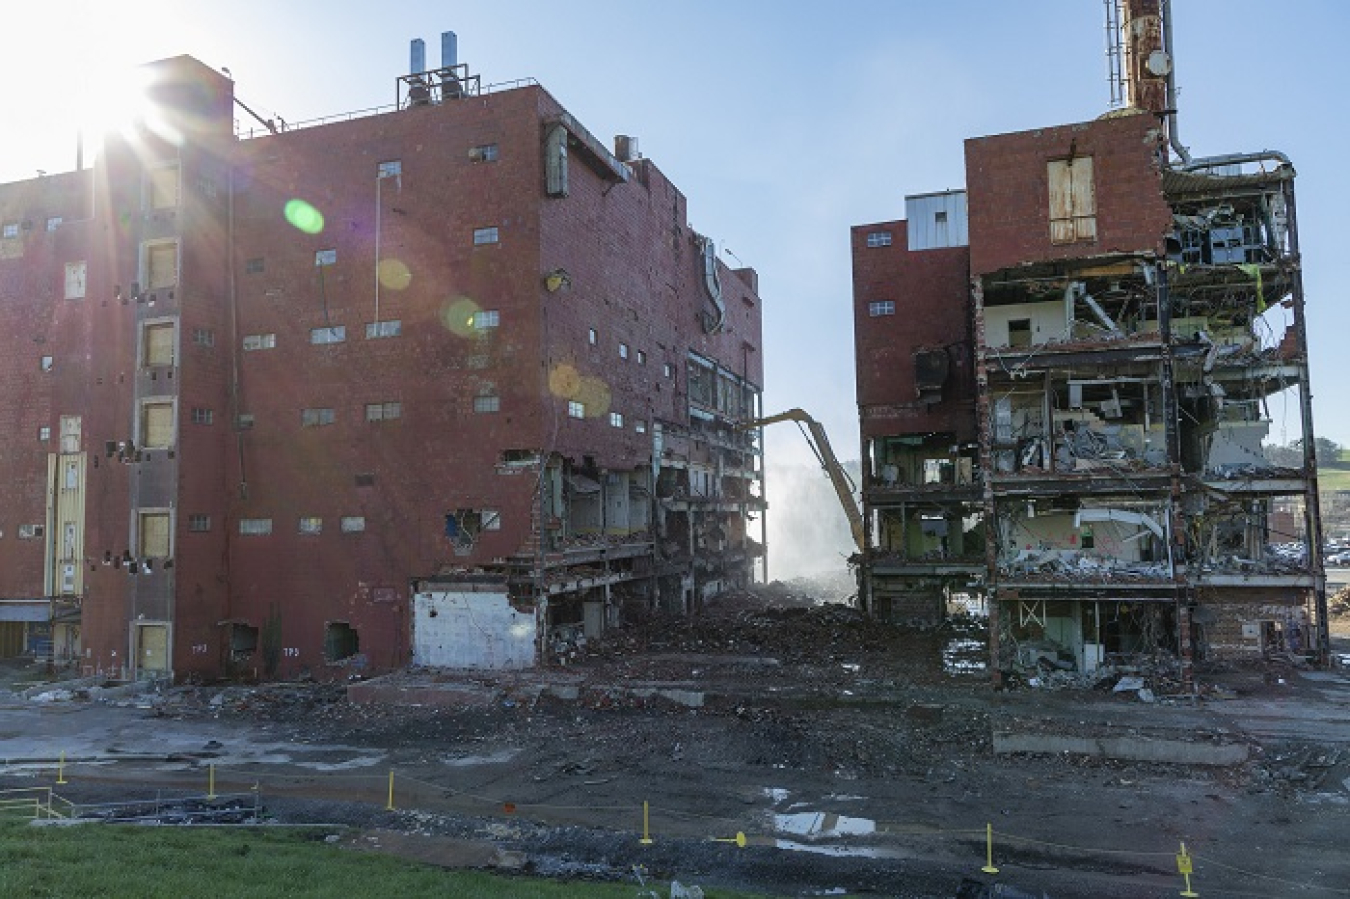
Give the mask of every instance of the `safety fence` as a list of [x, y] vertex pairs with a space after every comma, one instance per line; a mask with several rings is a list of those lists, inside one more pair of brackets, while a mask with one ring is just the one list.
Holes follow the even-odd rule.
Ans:
[[[186, 802], [231, 803], [233, 809], [253, 808], [253, 817], [240, 820], [248, 824], [262, 819], [261, 791], [267, 783], [286, 795], [306, 795], [306, 787], [342, 787], [346, 801], [382, 804], [384, 811], [444, 812], [448, 800], [456, 801], [455, 811], [467, 810], [478, 816], [527, 819], [542, 824], [556, 824], [560, 818], [574, 822], [610, 815], [606, 830], [631, 833], [636, 843], [647, 847], [663, 840], [703, 839], [743, 847], [785, 848], [784, 834], [770, 828], [747, 835], [744, 820], [652, 805], [646, 800], [611, 805], [526, 802], [480, 794], [392, 769], [379, 773], [297, 772], [294, 767], [259, 765], [228, 767], [209, 764], [196, 774], [204, 779], [205, 794], [160, 796], [153, 800], [99, 804], [76, 804], [56, 794], [52, 786], [0, 790], [0, 817], [131, 820], [135, 817], [105, 814], [106, 809], [146, 806], [145, 817], [161, 819]], [[894, 842], [903, 838], [951, 840], [982, 851], [972, 855], [971, 873], [1000, 874], [999, 863], [1016, 867], [1020, 860], [1043, 868], [1048, 858], [1062, 855], [1066, 864], [1074, 860], [1133, 860], [1141, 875], [1162, 876], [1174, 869], [1180, 897], [1199, 897], [1203, 876], [1228, 875], [1218, 896], [1268, 898], [1286, 891], [1315, 896], [1350, 896], [1350, 886], [1315, 883], [1313, 879], [1293, 880], [1222, 862], [1208, 852], [1195, 852], [1182, 841], [1176, 849], [1145, 850], [1091, 847], [1043, 840], [994, 829], [991, 822], [980, 828], [951, 828], [878, 821], [864, 833], [848, 833], [858, 851], [834, 854], [877, 855], [878, 839]], [[71, 783], [68, 777], [86, 761], [67, 762], [63, 753], [48, 770], [58, 785]], [[182, 782], [184, 772], [155, 769], [154, 774]], [[837, 849], [850, 847], [846, 840], [834, 838], [820, 844]], [[235, 792], [217, 792], [221, 784], [229, 784]], [[89, 763], [90, 774], [105, 762]], [[180, 823], [202, 823], [187, 816]]]

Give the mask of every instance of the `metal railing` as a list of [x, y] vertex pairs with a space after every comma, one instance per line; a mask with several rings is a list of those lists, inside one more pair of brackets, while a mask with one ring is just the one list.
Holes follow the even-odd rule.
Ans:
[[64, 819], [73, 817], [75, 807], [73, 803], [55, 794], [51, 787], [29, 787], [4, 790], [0, 790], [0, 818], [12, 816], [33, 819]]
[[[282, 133], [339, 122], [351, 121], [356, 119], [399, 111], [400, 107], [396, 104], [386, 104], [304, 120], [292, 123], [278, 120], [279, 130]], [[532, 76], [483, 86], [472, 96], [483, 96], [515, 89], [539, 85], [539, 81]], [[267, 136], [271, 133], [266, 128], [259, 126], [244, 128], [238, 118], [234, 120], [234, 132], [237, 139], [245, 140], [263, 136]], [[455, 102], [450, 99], [442, 102]]]

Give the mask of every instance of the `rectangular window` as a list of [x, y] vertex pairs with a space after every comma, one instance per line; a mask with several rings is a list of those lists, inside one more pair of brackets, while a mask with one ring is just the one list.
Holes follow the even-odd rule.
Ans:
[[593, 346], [598, 345], [598, 331], [594, 328], [588, 328], [588, 343]]
[[310, 343], [318, 345], [344, 343], [346, 339], [345, 326], [339, 325], [338, 326], [324, 327], [311, 329], [310, 336]]
[[140, 444], [146, 449], [167, 448], [174, 444], [174, 409], [172, 401], [147, 401], [142, 404]]
[[211, 531], [211, 517], [208, 515], [199, 514], [189, 515], [189, 531], [198, 533]]
[[568, 413], [569, 417], [580, 419], [585, 418], [585, 405], [581, 401], [571, 400], [568, 403]]
[[65, 264], [65, 299], [82, 299], [86, 296], [87, 278], [87, 264], [84, 260]]
[[239, 535], [270, 535], [272, 532], [272, 519], [268, 518], [241, 518], [239, 521]]
[[172, 366], [174, 362], [175, 324], [171, 322], [146, 323], [143, 332], [143, 366], [148, 367], [159, 367]]
[[340, 521], [340, 529], [342, 533], [357, 533], [364, 532], [366, 524], [365, 516], [343, 516]]
[[1009, 340], [1008, 345], [1014, 347], [1029, 347], [1032, 342], [1032, 324], [1031, 319], [1017, 319], [1008, 321]]
[[484, 395], [475, 397], [473, 407], [475, 413], [495, 413], [500, 411], [500, 397], [493, 395]]
[[612, 427], [619, 428], [624, 427], [624, 418], [621, 412], [610, 412], [610, 423]]
[[194, 344], [205, 347], [215, 347], [215, 336], [213, 330], [202, 328], [195, 328], [192, 335]]
[[243, 338], [243, 350], [248, 351], [271, 349], [276, 347], [276, 337], [275, 333], [248, 335]]
[[372, 473], [359, 473], [354, 476], [354, 483], [356, 487], [372, 487], [375, 483], [375, 475]]
[[213, 410], [206, 408], [200, 408], [194, 407], [191, 411], [191, 420], [194, 424], [203, 425], [211, 425], [214, 421], [214, 415]]
[[151, 558], [168, 558], [170, 554], [170, 513], [166, 511], [141, 511], [139, 515], [139, 530], [138, 557], [142, 559]]
[[18, 528], [18, 538], [22, 540], [33, 539], [39, 539], [45, 536], [45, 526], [40, 524], [21, 524]]
[[298, 532], [302, 535], [318, 535], [322, 533], [322, 517], [300, 517], [298, 523]]
[[41, 426], [38, 430], [38, 441], [49, 441], [51, 437], [51, 426]]
[[401, 335], [401, 320], [388, 320], [384, 321], [366, 323], [366, 339], [373, 339], [397, 337]]
[[637, 420], [634, 424], [635, 432], [641, 434], [647, 432], [647, 426], [645, 420]]
[[893, 237], [891, 233], [886, 231], [875, 231], [867, 233], [866, 242], [867, 247], [872, 248], [884, 247], [892, 245]]
[[245, 266], [245, 270], [246, 274], [256, 274], [265, 272], [265, 257], [254, 257], [247, 260]]
[[663, 376], [668, 379], [673, 377], [674, 370], [672, 365], [668, 363], [663, 363]]
[[637, 350], [637, 361], [639, 365], [645, 365], [647, 361], [647, 356], [644, 350]]
[[301, 421], [302, 427], [315, 427], [331, 425], [335, 420], [335, 411], [331, 408], [319, 408], [306, 408], [302, 410]]
[[496, 310], [481, 310], [473, 314], [473, 327], [477, 330], [484, 330], [498, 327], [500, 323], [500, 313]]
[[1050, 237], [1053, 245], [1096, 240], [1096, 214], [1092, 156], [1048, 161], [1047, 173], [1049, 192]]
[[401, 176], [401, 160], [391, 160], [378, 163], [377, 168], [377, 178], [384, 178]]
[[5, 239], [13, 239], [19, 236], [19, 223], [5, 223], [0, 233]]
[[327, 249], [317, 251], [315, 255], [315, 267], [323, 267], [335, 265], [337, 260], [337, 253], [336, 249]]
[[179, 169], [177, 165], [168, 165], [148, 169], [146, 173], [146, 209], [159, 210], [176, 208], [179, 204]]
[[61, 452], [66, 454], [77, 453], [81, 451], [82, 430], [82, 417], [78, 415], [62, 415], [60, 419]]
[[51, 372], [54, 366], [54, 357], [49, 355], [40, 356], [40, 370], [43, 372]]
[[619, 345], [619, 358], [626, 360], [629, 358], [629, 348], [627, 344], [621, 342]]
[[63, 223], [63, 218], [59, 216], [48, 217], [46, 221], [46, 230], [49, 232], [56, 232]]
[[477, 246], [495, 244], [499, 243], [499, 230], [497, 226], [489, 227], [475, 229], [473, 233], [473, 244]]
[[873, 317], [895, 315], [895, 305], [893, 301], [877, 301], [869, 303], [869, 315]]
[[472, 146], [468, 152], [469, 159], [473, 162], [488, 162], [497, 161], [499, 154], [498, 144], [494, 143]]
[[146, 290], [160, 290], [174, 287], [178, 281], [178, 245], [176, 241], [165, 241], [146, 244], [144, 253], [145, 269]]
[[390, 402], [365, 404], [366, 422], [374, 422], [397, 419], [401, 417], [401, 402]]
[[236, 419], [236, 430], [248, 430], [253, 428], [255, 423], [255, 416], [251, 413], [239, 413]]

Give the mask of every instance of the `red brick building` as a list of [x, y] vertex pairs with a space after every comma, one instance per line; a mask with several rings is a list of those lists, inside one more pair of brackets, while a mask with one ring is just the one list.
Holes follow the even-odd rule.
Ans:
[[[993, 668], [1035, 673], [1046, 664], [1083, 672], [1162, 655], [1174, 658], [1185, 681], [1195, 660], [1251, 657], [1285, 649], [1327, 659], [1329, 649], [1314, 457], [1293, 469], [1274, 464], [1262, 450], [1269, 427], [1265, 398], [1296, 386], [1306, 446], [1313, 438], [1292, 164], [1277, 151], [1195, 158], [1174, 139], [1163, 19], [1157, 0], [1122, 3], [1124, 107], [1090, 122], [970, 139], [965, 146], [967, 190], [908, 198], [906, 220], [853, 228], [855, 335], [868, 549], [860, 565], [864, 600], [878, 615], [934, 619], [955, 594], [979, 595], [989, 603]], [[1297, 507], [1302, 526], [1278, 528], [1274, 510]], [[1293, 311], [1293, 326], [1265, 313], [1279, 304]]]
[[147, 112], [131, 129], [111, 137], [93, 169], [0, 186], [0, 341], [4, 341], [0, 439], [11, 463], [0, 493], [0, 611], [35, 635], [53, 621], [54, 654], [113, 677], [320, 673], [338, 666], [386, 670], [411, 664], [516, 667], [563, 653], [617, 621], [624, 604], [687, 609], [716, 591], [747, 582], [761, 549], [746, 525], [763, 507], [758, 443], [732, 423], [758, 413], [763, 369], [755, 272], [723, 267], [710, 241], [688, 228], [684, 195], [624, 137], [612, 153], [538, 85], [486, 88], [462, 64], [400, 77], [397, 108], [295, 126], [249, 120], [230, 80], [186, 56], [148, 65]]

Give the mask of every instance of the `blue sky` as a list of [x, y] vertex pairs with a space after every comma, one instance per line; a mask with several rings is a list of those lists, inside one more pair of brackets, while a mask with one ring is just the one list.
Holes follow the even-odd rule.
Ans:
[[[0, 181], [73, 168], [77, 98], [119, 67], [184, 53], [233, 72], [238, 96], [259, 111], [291, 122], [393, 102], [395, 77], [406, 70], [409, 38], [426, 39], [429, 65], [438, 62], [440, 31], [457, 30], [461, 57], [487, 84], [534, 76], [602, 140], [620, 132], [639, 136], [642, 148], [688, 196], [691, 223], [760, 272], [765, 312], [766, 409], [802, 406], [824, 421], [841, 456], [858, 454], [853, 382], [849, 225], [902, 217], [904, 195], [963, 186], [962, 140], [968, 137], [1092, 119], [1107, 109], [1103, 7], [1099, 0], [888, 2], [826, 4], [737, 0], [613, 4], [588, 1], [495, 3], [218, 0], [80, 0], [7, 11], [7, 51], [0, 59], [0, 113], [6, 125], [0, 149]], [[1344, 119], [1344, 35], [1350, 32], [1350, 5], [1336, 0], [1297, 0], [1277, 7], [1252, 0], [1176, 0], [1176, 50], [1183, 140], [1197, 156], [1272, 148], [1288, 152], [1297, 166], [1318, 433], [1350, 445], [1350, 357], [1336, 335], [1350, 336], [1350, 309], [1336, 265], [1348, 238], [1350, 139]], [[771, 457], [786, 462], [810, 458], [794, 428], [769, 434]], [[1297, 403], [1272, 401], [1272, 439], [1297, 436]]]

